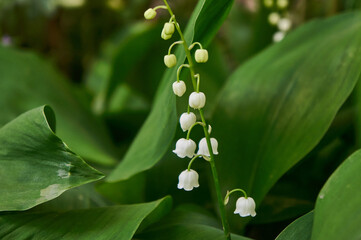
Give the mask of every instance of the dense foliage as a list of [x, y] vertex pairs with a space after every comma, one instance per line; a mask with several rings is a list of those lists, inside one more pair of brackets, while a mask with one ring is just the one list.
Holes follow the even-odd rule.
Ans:
[[[177, 140], [185, 136], [179, 126], [179, 116], [187, 110], [188, 98], [177, 98], [171, 89], [177, 75], [177, 68], [166, 69], [162, 60], [169, 46], [177, 37], [167, 42], [161, 39], [162, 26], [170, 18], [165, 11], [158, 11], [155, 21], [144, 21], [144, 11], [163, 1], [138, 0], [134, 1], [112, 0], [103, 1], [89, 0], [24, 0], [0, 1], [0, 110], [0, 239], [142, 239], [167, 240], [188, 239], [193, 240], [224, 239], [217, 200], [209, 164], [201, 159], [192, 164], [199, 174], [199, 187], [187, 192], [177, 188], [178, 176], [187, 166], [188, 160], [178, 158], [173, 152]], [[187, 43], [200, 42], [209, 51], [209, 61], [195, 67], [202, 77], [202, 90], [208, 97], [204, 108], [205, 118], [212, 127], [212, 135], [219, 141], [218, 154], [215, 158], [220, 180], [220, 190], [225, 195], [228, 190], [241, 187], [256, 201], [257, 216], [242, 218], [234, 212], [237, 198], [232, 197], [225, 208], [233, 239], [270, 239], [321, 240], [358, 239], [361, 234], [361, 191], [357, 188], [361, 182], [361, 90], [359, 82], [361, 71], [361, 3], [354, 0], [290, 0], [287, 6], [278, 10], [267, 6], [267, 1], [245, 0], [169, 0]], [[274, 38], [278, 29], [269, 17], [275, 10], [293, 20], [283, 39]], [[187, 61], [185, 51], [179, 46], [174, 48], [178, 66]], [[192, 130], [192, 138], [199, 140], [204, 136], [202, 128]], [[181, 78], [191, 86], [190, 77], [182, 71]]]

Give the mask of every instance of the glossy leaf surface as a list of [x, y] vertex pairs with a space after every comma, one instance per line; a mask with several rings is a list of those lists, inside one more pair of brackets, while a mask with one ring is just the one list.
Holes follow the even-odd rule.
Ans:
[[95, 181], [104, 177], [101, 173], [88, 165], [77, 155], [70, 150], [65, 143], [54, 134], [55, 128], [55, 115], [50, 107], [46, 106], [28, 111], [4, 126], [0, 130], [0, 178], [1, 182], [0, 193], [0, 211], [20, 210], [24, 210], [55, 198], [68, 189], [90, 182]]

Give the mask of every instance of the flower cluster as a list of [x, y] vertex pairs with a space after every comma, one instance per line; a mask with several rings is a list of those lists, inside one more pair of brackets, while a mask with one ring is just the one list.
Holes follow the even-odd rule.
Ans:
[[[180, 138], [176, 143], [175, 149], [173, 151], [179, 158], [190, 158], [189, 164], [187, 169], [181, 172], [178, 178], [179, 181], [177, 187], [186, 191], [190, 191], [199, 186], [199, 176], [197, 172], [191, 168], [192, 163], [198, 158], [202, 158], [211, 163], [212, 173], [215, 171], [214, 156], [218, 154], [218, 141], [214, 138], [210, 136], [212, 130], [211, 126], [206, 124], [203, 112], [206, 102], [206, 95], [200, 91], [200, 74], [196, 74], [194, 68], [194, 61], [197, 63], [206, 63], [209, 57], [208, 52], [198, 41], [188, 45], [185, 40], [183, 34], [175, 17], [166, 0], [164, 1], [166, 5], [148, 9], [144, 14], [145, 19], [152, 19], [157, 15], [156, 9], [168, 9], [171, 16], [169, 21], [165, 23], [161, 33], [161, 38], [167, 40], [171, 38], [176, 30], [179, 34], [181, 39], [171, 44], [168, 50], [168, 54], [164, 56], [164, 64], [169, 68], [177, 66], [177, 56], [171, 52], [175, 45], [182, 45], [186, 53], [188, 63], [179, 65], [177, 71], [176, 80], [172, 85], [173, 92], [176, 96], [181, 97], [187, 92], [187, 85], [184, 81], [180, 79], [180, 74], [183, 68], [189, 69], [193, 91], [189, 94], [187, 112], [182, 113], [179, 120], [180, 126], [183, 132], [187, 132], [185, 138]], [[241, 189], [237, 189], [227, 193], [226, 200], [232, 192], [239, 191], [243, 191], [245, 196], [237, 200], [235, 213], [243, 217], [248, 216], [255, 216], [255, 203], [252, 198], [248, 198], [245, 192]], [[204, 131], [205, 137], [200, 140], [198, 144], [198, 152], [196, 142], [190, 138], [190, 134], [193, 128], [198, 125], [202, 126]], [[215, 180], [217, 195], [220, 205], [220, 209], [224, 212], [224, 207], [219, 185], [217, 174], [212, 176]], [[201, 120], [197, 121], [197, 115], [191, 109], [198, 111]], [[192, 56], [191, 51], [196, 45], [198, 47]]]
[[276, 42], [283, 40], [283, 39], [292, 26], [292, 22], [290, 18], [288, 13], [287, 8], [289, 4], [288, 0], [264, 0], [264, 6], [269, 9], [271, 10], [271, 12], [268, 16], [268, 21], [272, 26], [276, 26], [278, 30], [278, 31], [274, 33], [273, 37], [273, 41]]

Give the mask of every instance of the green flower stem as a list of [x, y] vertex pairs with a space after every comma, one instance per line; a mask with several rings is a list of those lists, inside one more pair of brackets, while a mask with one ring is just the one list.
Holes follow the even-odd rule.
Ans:
[[177, 70], [177, 82], [179, 82], [179, 79], [182, 68], [185, 67], [189, 68], [189, 65], [187, 64], [182, 64], [182, 66], [181, 64]]
[[197, 84], [196, 92], [199, 93], [200, 81], [200, 74], [196, 74], [195, 77], [196, 79], [197, 77], [197, 83], [196, 86]]
[[190, 128], [187, 133], [187, 138], [185, 139], [189, 140], [191, 131], [192, 130], [194, 126], [199, 125], [204, 126], [204, 123], [202, 122], [195, 122]]
[[163, 5], [159, 5], [161, 6], [158, 6], [154, 8], [153, 9], [153, 10], [162, 9], [167, 9], [167, 6]]
[[199, 110], [202, 121], [205, 125], [203, 126], [204, 132], [206, 139], [207, 144], [210, 155], [210, 163], [213, 177], [215, 186], [218, 203], [222, 222], [224, 233], [226, 237], [227, 240], [231, 240], [229, 225], [228, 221], [226, 217], [226, 213], [222, 195], [219, 180], [218, 173], [215, 165], [214, 156], [211, 144], [210, 137], [208, 132], [203, 110], [201, 109]]
[[202, 45], [200, 45], [202, 44], [198, 42], [194, 42], [194, 43], [190, 45], [188, 49], [190, 50], [194, 48], [193, 47], [196, 45], [199, 45], [200, 49], [203, 49]]
[[183, 41], [182, 45], [183, 45], [188, 62], [190, 71], [191, 78], [192, 80], [193, 88], [196, 89], [196, 81], [194, 76], [195, 74], [194, 69], [194, 65], [192, 57], [190, 51], [188, 50], [188, 46], [183, 34], [181, 30], [177, 21], [176, 20], [175, 16], [168, 3], [167, 0], [163, 0], [170, 14], [172, 19], [174, 20], [175, 26], [180, 36], [181, 40], [182, 41]]
[[[222, 223], [225, 236], [227, 240], [231, 240], [229, 225], [228, 220], [227, 222], [225, 207], [223, 203], [223, 199], [219, 182], [218, 174], [216, 169], [213, 151], [211, 145], [210, 137], [207, 130], [207, 126], [202, 108], [199, 111], [203, 124], [204, 133], [205, 133], [206, 140], [210, 155], [210, 163], [217, 197], [221, 218]], [[163, 0], [169, 12], [175, 23], [176, 28], [178, 32], [183, 43], [182, 43], [188, 61], [193, 87], [196, 92], [197, 86], [195, 76], [194, 65], [192, 57], [187, 43], [182, 32], [170, 7], [167, 0]]]
[[189, 172], [191, 167], [191, 166], [194, 161], [199, 157], [201, 157], [201, 155], [195, 155], [190, 162], [189, 161], [188, 168], [187, 168]]
[[235, 189], [227, 193], [224, 199], [224, 203], [225, 203], [227, 198], [229, 198], [230, 195], [235, 192], [239, 191], [243, 193], [245, 198], [247, 199], [248, 197], [246, 192], [242, 189]]
[[182, 44], [184, 42], [182, 41], [178, 41], [174, 42], [169, 48], [168, 51], [168, 55], [172, 54], [171, 53], [171, 51], [174, 46], [178, 44]]

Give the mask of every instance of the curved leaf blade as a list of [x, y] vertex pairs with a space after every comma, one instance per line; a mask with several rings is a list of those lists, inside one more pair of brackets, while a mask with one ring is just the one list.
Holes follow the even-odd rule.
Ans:
[[297, 240], [311, 240], [312, 228], [314, 214], [313, 211], [297, 219], [289, 225], [280, 233], [276, 239], [277, 240], [290, 240], [288, 239]]
[[[105, 127], [98, 119], [93, 116], [88, 107], [84, 104], [76, 94], [72, 86], [62, 77], [57, 73], [51, 65], [32, 53], [10, 48], [0, 47], [0, 74], [1, 78], [0, 85], [0, 109], [2, 109], [0, 116], [0, 127], [24, 112], [42, 105], [48, 104], [52, 106], [56, 112], [58, 121], [57, 132], [58, 136], [64, 140], [76, 152], [85, 159], [105, 165], [113, 165], [116, 161], [116, 151], [106, 131]], [[18, 70], [21, 65], [21, 71]]]
[[351, 92], [360, 75], [361, 53], [361, 12], [352, 12], [324, 20], [318, 20], [302, 26], [290, 34], [280, 43], [274, 45], [239, 68], [230, 78], [220, 95], [220, 101], [214, 115], [214, 136], [219, 139], [221, 161], [217, 162], [220, 172], [224, 191], [231, 186], [238, 186], [244, 188], [259, 202], [279, 178], [311, 150], [319, 141], [330, 125], [338, 110]]
[[54, 134], [55, 126], [55, 117], [51, 108], [47, 106], [43, 106], [29, 111], [23, 114], [0, 129], [0, 180], [1, 184], [0, 191], [0, 211], [25, 210], [55, 198], [68, 189], [90, 182], [100, 179], [104, 176], [99, 172], [85, 163], [80, 157], [75, 154]]
[[318, 196], [316, 203], [314, 220], [312, 238], [314, 240], [320, 240], [325, 239], [329, 240], [338, 239], [360, 239], [361, 233], [360, 223], [361, 223], [360, 205], [361, 201], [361, 193], [360, 189], [361, 177], [360, 173], [361, 169], [361, 150], [358, 150], [345, 160], [342, 164], [331, 176], [323, 187]]
[[103, 240], [113, 239], [124, 240], [130, 240], [141, 224], [150, 215], [158, 211], [163, 215], [167, 213], [170, 209], [172, 203], [170, 196], [156, 201], [147, 203], [128, 205], [122, 205], [109, 207], [75, 210], [63, 212], [35, 213], [28, 213], [6, 214], [0, 216], [0, 238], [6, 240], [15, 239], [19, 240], [32, 239], [67, 239], [71, 240], [75, 239], [84, 240], [92, 239]]
[[[166, 70], [157, 92], [154, 105], [151, 112], [121, 163], [117, 167], [106, 180], [110, 182], [114, 182], [124, 180], [140, 172], [147, 170], [156, 164], [162, 157], [169, 146], [174, 136], [176, 127], [177, 119], [175, 100], [175, 96], [171, 90], [171, 85], [176, 77], [177, 66], [173, 68]], [[185, 31], [185, 38], [188, 43], [194, 40], [208, 43], [214, 35], [216, 30], [227, 15], [234, 0], [221, 1], [211, 0], [201, 0], [196, 7]], [[185, 54], [183, 48], [178, 48], [175, 53], [178, 61], [177, 67], [185, 61]], [[198, 32], [203, 32], [209, 30], [205, 35], [198, 35]]]

